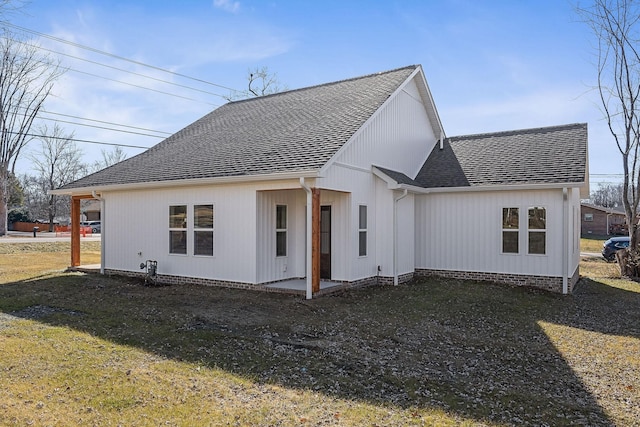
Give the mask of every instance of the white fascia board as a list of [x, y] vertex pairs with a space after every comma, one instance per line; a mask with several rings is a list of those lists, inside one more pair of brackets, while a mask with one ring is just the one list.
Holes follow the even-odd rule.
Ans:
[[[431, 124], [438, 128], [434, 129], [434, 133], [438, 139], [441, 135], [447, 137], [443, 126], [431, 92], [427, 81], [421, 65], [419, 65], [415, 73], [411, 75], [411, 79], [419, 72], [421, 77], [420, 80], [423, 86], [424, 94], [428, 98], [425, 100], [429, 104], [424, 106], [427, 111], [427, 114], [431, 119], [432, 113], [436, 122]], [[433, 112], [430, 114], [429, 108]], [[420, 84], [417, 88], [421, 89]], [[422, 93], [422, 89], [420, 92]]]
[[383, 172], [379, 170], [376, 166], [372, 166], [371, 171], [374, 175], [381, 179], [387, 184], [388, 188], [393, 189], [399, 188], [399, 184], [393, 179], [387, 175]]
[[396, 97], [413, 78], [420, 68], [416, 68], [405, 80], [378, 108], [346, 142], [338, 150], [327, 162], [320, 170], [319, 175], [326, 175], [326, 171], [331, 167], [357, 136], [365, 130], [369, 125], [381, 112], [391, 101], [392, 99]]
[[503, 191], [545, 190], [553, 189], [560, 190], [564, 188], [580, 188], [584, 186], [584, 182], [579, 183], [560, 183], [538, 184], [529, 184], [499, 185], [485, 186], [463, 187], [424, 188], [403, 184], [398, 184], [398, 189], [406, 189], [409, 191], [419, 194], [453, 193], [470, 192]]
[[250, 175], [186, 179], [180, 180], [158, 181], [124, 184], [115, 184], [100, 186], [83, 187], [67, 189], [50, 190], [48, 194], [55, 195], [86, 195], [95, 192], [150, 189], [195, 186], [259, 182], [270, 181], [305, 178], [316, 178], [320, 177], [316, 169], [311, 171], [292, 172], [267, 174], [261, 175]]

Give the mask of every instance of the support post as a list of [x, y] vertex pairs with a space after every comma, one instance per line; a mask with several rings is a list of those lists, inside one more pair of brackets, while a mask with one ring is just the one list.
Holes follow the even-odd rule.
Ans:
[[314, 294], [320, 291], [320, 189], [316, 188], [312, 188], [312, 291]]
[[80, 205], [81, 197], [73, 196], [71, 203], [71, 267], [76, 267], [80, 265]]

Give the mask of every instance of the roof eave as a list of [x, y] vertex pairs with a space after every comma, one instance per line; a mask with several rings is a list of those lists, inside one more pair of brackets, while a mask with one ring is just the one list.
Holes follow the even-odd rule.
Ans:
[[402, 184], [398, 184], [396, 188], [399, 189], [406, 189], [411, 192], [419, 194], [453, 193], [470, 192], [501, 191], [543, 190], [569, 188], [581, 188], [585, 186], [586, 182], [566, 182], [562, 183], [527, 184], [509, 184], [487, 185], [456, 187], [447, 187], [429, 188], [417, 187], [412, 185]]
[[215, 185], [282, 180], [305, 178], [319, 178], [318, 170], [308, 170], [310, 171], [287, 172], [258, 175], [225, 176], [221, 177], [184, 179], [177, 180], [142, 182], [138, 183], [118, 184], [103, 185], [62, 189], [50, 190], [48, 194], [55, 195], [69, 195], [71, 196], [92, 194], [93, 192], [138, 190], [192, 186]]

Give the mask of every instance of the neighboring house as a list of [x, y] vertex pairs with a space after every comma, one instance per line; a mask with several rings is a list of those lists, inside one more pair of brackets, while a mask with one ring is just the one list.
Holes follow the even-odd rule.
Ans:
[[581, 203], [581, 237], [602, 237], [612, 235], [625, 234], [625, 229], [628, 234], [628, 228], [626, 224], [626, 218], [623, 207], [608, 208], [585, 203]]
[[88, 199], [81, 205], [81, 210], [84, 215], [84, 221], [101, 221], [100, 203], [98, 200], [92, 199]]
[[[103, 231], [102, 272], [140, 275], [140, 264], [147, 259], [157, 260], [158, 281], [169, 283], [195, 283], [246, 288], [261, 288], [295, 279], [304, 279], [307, 299], [320, 290], [320, 279], [343, 283], [344, 287], [381, 283], [396, 284], [421, 275], [487, 280], [536, 287], [569, 294], [578, 280], [580, 198], [587, 196], [587, 124], [579, 124], [447, 138], [420, 65], [226, 104], [143, 153], [60, 188], [54, 193], [73, 195], [73, 212], [78, 214], [81, 198], [101, 198]], [[72, 238], [72, 265], [79, 265], [79, 237]]]

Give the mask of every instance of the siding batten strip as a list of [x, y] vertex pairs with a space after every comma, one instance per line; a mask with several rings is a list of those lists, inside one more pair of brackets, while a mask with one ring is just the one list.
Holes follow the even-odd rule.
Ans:
[[562, 190], [562, 262], [562, 294], [568, 294], [569, 256], [568, 252], [569, 250], [569, 221], [568, 214], [569, 216], [568, 201], [568, 190], [565, 186]]

